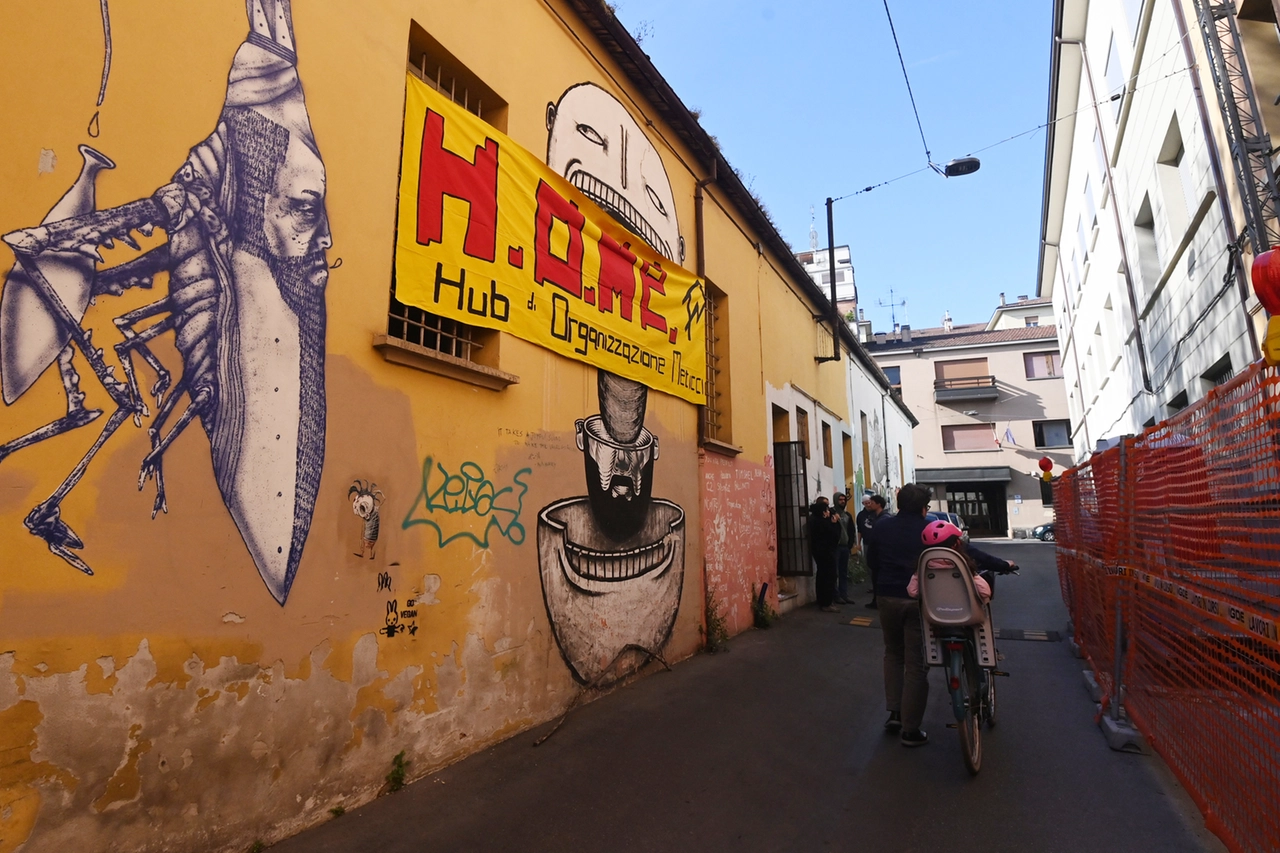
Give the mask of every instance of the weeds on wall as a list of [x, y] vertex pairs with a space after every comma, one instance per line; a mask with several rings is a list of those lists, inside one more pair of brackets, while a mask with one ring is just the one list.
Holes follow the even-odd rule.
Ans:
[[721, 606], [709, 585], [706, 589], [704, 610], [705, 628], [702, 628], [704, 640], [704, 648], [707, 652], [714, 653], [727, 649], [726, 645], [728, 638], [727, 624], [721, 612]]
[[329, 809], [329, 813], [335, 818], [343, 816], [345, 813], [345, 809], [342, 805]]
[[850, 582], [856, 585], [868, 582], [870, 578], [868, 567], [864, 559], [862, 552], [851, 553], [846, 569]]
[[407, 767], [409, 763], [404, 758], [405, 754], [405, 750], [401, 750], [392, 760], [392, 770], [387, 774], [385, 778], [388, 784], [390, 792], [395, 792], [404, 787]]
[[767, 629], [779, 616], [753, 583], [751, 605], [752, 609], [754, 626], [759, 629]]

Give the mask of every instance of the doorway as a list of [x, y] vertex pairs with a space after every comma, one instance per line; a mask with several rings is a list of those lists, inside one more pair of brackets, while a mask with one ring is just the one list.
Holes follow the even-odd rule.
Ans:
[[948, 510], [958, 514], [968, 523], [970, 538], [1007, 537], [1008, 528], [1005, 483], [974, 482], [970, 483], [947, 483], [945, 494]]

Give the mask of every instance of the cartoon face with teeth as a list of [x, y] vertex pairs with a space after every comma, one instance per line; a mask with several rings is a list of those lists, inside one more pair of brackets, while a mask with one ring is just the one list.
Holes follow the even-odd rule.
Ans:
[[661, 157], [626, 108], [608, 92], [593, 83], [582, 83], [565, 90], [557, 103], [547, 105], [548, 147], [546, 162], [589, 198], [662, 255], [681, 264], [684, 260], [684, 241], [680, 235], [671, 186]]
[[[652, 497], [655, 461], [659, 458], [658, 438], [644, 427], [648, 387], [601, 369], [596, 375], [600, 413], [575, 422], [577, 446], [583, 452], [587, 495], [559, 500], [540, 511], [538, 527], [539, 565], [549, 620], [566, 664], [579, 683], [599, 685], [626, 675], [646, 663], [670, 638], [678, 613], [684, 574], [685, 516], [682, 508], [670, 500]], [[548, 143], [547, 164], [636, 236], [665, 257], [681, 264], [685, 254], [669, 180], [661, 157], [624, 106], [599, 86], [586, 82], [568, 89], [547, 111]]]

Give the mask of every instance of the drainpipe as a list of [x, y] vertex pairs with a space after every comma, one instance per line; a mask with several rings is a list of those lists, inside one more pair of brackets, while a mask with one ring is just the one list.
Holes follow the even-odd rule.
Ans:
[[1120, 251], [1127, 295], [1133, 320], [1144, 390], [1149, 393], [1153, 391], [1131, 270], [1119, 212], [1119, 200], [1116, 193], [1105, 135], [1102, 131], [1101, 116], [1089, 58], [1085, 44], [1082, 40], [1056, 37], [1055, 41], [1061, 44], [1070, 44], [1078, 46], [1081, 53], [1100, 142], [1103, 151], [1105, 176], [1111, 198], [1117, 238]]
[[[1081, 376], [1078, 348], [1079, 342], [1075, 337], [1074, 317], [1071, 309], [1070, 296], [1064, 293], [1064, 307], [1067, 313], [1068, 328], [1070, 332], [1072, 357], [1076, 367], [1078, 381]], [[1081, 427], [1084, 433], [1086, 448], [1092, 447], [1089, 434], [1083, 399], [1084, 386], [1082, 381], [1080, 385], [1082, 395], [1080, 400], [1081, 410]], [[1043, 241], [1046, 246], [1054, 246], [1060, 280], [1066, 283], [1066, 278], [1060, 246]], [[1113, 205], [1115, 200], [1113, 195]]]
[[[1172, 5], [1189, 72], [1204, 137], [1222, 213], [1224, 228], [1228, 245], [1235, 243], [1236, 235], [1226, 181], [1222, 167], [1215, 134], [1212, 127], [1202, 86], [1197, 62], [1189, 35], [1181, 0], [1173, 0]], [[1260, 351], [1252, 315], [1248, 308], [1248, 276], [1241, 251], [1234, 252], [1236, 268], [1236, 277], [1252, 352], [1256, 355]]]
[[[884, 454], [886, 469], [886, 477], [885, 484], [887, 488], [891, 484], [891, 471], [889, 463], [889, 444], [887, 432], [887, 395], [892, 391], [886, 390], [882, 395], [882, 432], [884, 444]], [[900, 487], [905, 484], [900, 482]]]
[[717, 181], [717, 166], [718, 160], [712, 159], [709, 176], [695, 183], [695, 234], [697, 258], [696, 263], [696, 275], [701, 279], [706, 279], [704, 220], [704, 187]]

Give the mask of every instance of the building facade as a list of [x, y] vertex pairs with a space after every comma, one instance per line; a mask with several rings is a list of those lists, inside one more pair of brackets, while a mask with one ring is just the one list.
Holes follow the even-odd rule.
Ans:
[[[1274, 168], [1258, 159], [1271, 147], [1265, 130], [1280, 121], [1280, 108], [1273, 105], [1280, 67], [1274, 5], [1269, 2], [1233, 4], [1229, 19], [1215, 13], [1206, 29], [1199, 21], [1210, 5], [1202, 0], [1136, 0], [1107, 4], [1060, 0], [1055, 4], [1038, 293], [1055, 304], [1077, 461], [1118, 436], [1135, 433], [1188, 405], [1258, 356], [1258, 331], [1266, 317], [1248, 285], [1247, 269], [1260, 241], [1242, 202], [1242, 192], [1261, 179], [1274, 199]], [[1243, 133], [1233, 133], [1223, 117], [1227, 110], [1245, 118]], [[1242, 184], [1240, 166], [1257, 172]]]
[[0, 88], [13, 120], [0, 143], [0, 265], [0, 612], [0, 849], [240, 850], [285, 836], [376, 796], [400, 752], [410, 780], [562, 713], [581, 697], [697, 651], [713, 609], [733, 633], [748, 628], [757, 592], [782, 609], [813, 597], [801, 518], [811, 497], [857, 479], [856, 448], [875, 441], [857, 415], [881, 410], [887, 443], [903, 443], [911, 413], [886, 400], [890, 384], [843, 324], [835, 362], [828, 302], [697, 122], [604, 3], [593, 0], [291, 4], [286, 0], [61, 7], [23, 0], [5, 8], [9, 49]]
[[1024, 537], [1029, 530], [1053, 518], [1051, 490], [1040, 479], [1039, 459], [1048, 456], [1058, 470], [1071, 465], [1070, 427], [1052, 306], [1048, 298], [1021, 299], [998, 306], [988, 323], [954, 325], [945, 320], [942, 327], [914, 330], [904, 325], [896, 335], [873, 335], [867, 347], [920, 422], [914, 431], [915, 481], [933, 488], [935, 509], [959, 513], [967, 522], [973, 537]]

